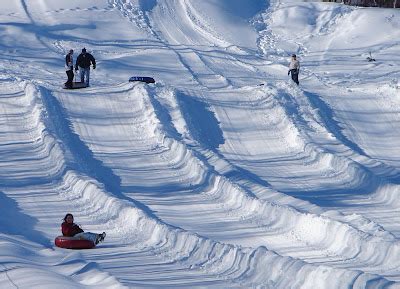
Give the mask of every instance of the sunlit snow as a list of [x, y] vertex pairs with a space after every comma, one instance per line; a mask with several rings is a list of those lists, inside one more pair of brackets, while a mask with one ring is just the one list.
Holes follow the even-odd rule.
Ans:
[[[336, 3], [291, 1], [235, 0], [6, 0], [0, 12], [0, 288], [277, 288], [281, 289], [296, 288], [400, 288], [400, 10], [352, 7]], [[107, 232], [106, 240], [93, 250], [69, 250], [55, 247], [54, 238], [60, 234], [61, 220], [67, 212], [74, 214], [76, 222], [89, 232]], [[73, 48], [76, 57], [84, 46], [97, 60], [97, 69], [91, 71], [91, 87], [68, 91], [62, 88], [66, 78], [64, 63], [66, 53]], [[299, 87], [286, 75], [292, 53], [297, 54], [301, 64]], [[155, 77], [155, 85], [127, 81], [132, 76]]]

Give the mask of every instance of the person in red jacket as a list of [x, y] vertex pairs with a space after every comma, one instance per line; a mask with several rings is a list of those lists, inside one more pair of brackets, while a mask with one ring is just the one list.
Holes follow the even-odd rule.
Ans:
[[74, 223], [74, 218], [72, 214], [68, 213], [67, 213], [63, 219], [64, 221], [61, 226], [61, 228], [63, 236], [72, 237], [76, 237], [80, 239], [87, 240], [89, 240], [96, 244], [103, 241], [106, 235], [105, 231], [101, 234], [99, 234], [88, 232], [84, 232], [78, 225]]

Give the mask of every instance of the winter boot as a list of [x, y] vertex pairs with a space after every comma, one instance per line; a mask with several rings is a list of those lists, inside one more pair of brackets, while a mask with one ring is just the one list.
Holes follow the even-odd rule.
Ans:
[[97, 245], [99, 242], [103, 242], [106, 235], [106, 234], [104, 231], [102, 234], [98, 234], [96, 238], [95, 244]]

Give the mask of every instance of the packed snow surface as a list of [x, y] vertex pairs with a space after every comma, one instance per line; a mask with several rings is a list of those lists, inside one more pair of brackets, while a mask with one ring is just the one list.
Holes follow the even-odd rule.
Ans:
[[[400, 10], [350, 7], [340, 4], [317, 2], [239, 0], [7, 0], [0, 12], [0, 288], [319, 288], [400, 288]], [[60, 234], [61, 220], [67, 212], [74, 214], [76, 220], [86, 231], [107, 232], [107, 239], [95, 249], [74, 251], [54, 247], [54, 238]], [[61, 87], [66, 80], [64, 61], [69, 48], [75, 50], [75, 59], [84, 46], [99, 63], [91, 73], [91, 87], [79, 90], [66, 90]], [[286, 75], [291, 53], [296, 53], [301, 63], [299, 87]], [[156, 84], [128, 83], [130, 76], [149, 76], [156, 78]]]

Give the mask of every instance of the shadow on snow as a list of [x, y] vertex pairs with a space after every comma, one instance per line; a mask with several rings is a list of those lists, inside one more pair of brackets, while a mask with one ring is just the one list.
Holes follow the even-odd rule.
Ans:
[[45, 246], [49, 246], [49, 240], [43, 236], [40, 232], [33, 229], [38, 222], [37, 219], [23, 213], [21, 211], [16, 201], [8, 197], [7, 195], [0, 191], [0, 202], [1, 206], [0, 223], [1, 233], [9, 235], [20, 235], [30, 240]]

